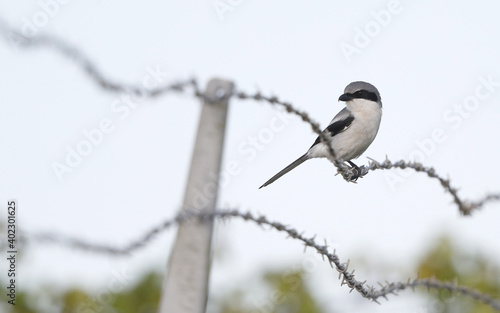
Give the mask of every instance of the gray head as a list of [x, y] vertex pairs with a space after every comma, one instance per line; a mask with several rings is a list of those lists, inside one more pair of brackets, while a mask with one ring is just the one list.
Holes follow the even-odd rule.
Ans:
[[339, 101], [349, 101], [358, 98], [369, 100], [380, 103], [382, 105], [381, 101], [381, 97], [376, 87], [369, 83], [361, 81], [357, 81], [349, 84], [345, 87], [344, 93], [339, 97]]

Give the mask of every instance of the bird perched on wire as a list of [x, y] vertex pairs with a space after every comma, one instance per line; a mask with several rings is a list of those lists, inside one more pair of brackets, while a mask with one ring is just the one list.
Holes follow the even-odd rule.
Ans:
[[[328, 126], [323, 132], [329, 134], [331, 138], [329, 143], [333, 149], [337, 158], [348, 162], [356, 171], [354, 181], [359, 176], [359, 167], [351, 161], [361, 155], [370, 145], [377, 135], [381, 120], [382, 114], [382, 104], [380, 94], [376, 87], [369, 83], [360, 81], [349, 83], [345, 88], [344, 92], [337, 100], [346, 102], [346, 107], [339, 112], [332, 120]], [[259, 189], [272, 183], [305, 161], [314, 158], [327, 158], [333, 162], [334, 160], [330, 153], [326, 142], [322, 141], [319, 136], [306, 153], [279, 172], [262, 185]]]

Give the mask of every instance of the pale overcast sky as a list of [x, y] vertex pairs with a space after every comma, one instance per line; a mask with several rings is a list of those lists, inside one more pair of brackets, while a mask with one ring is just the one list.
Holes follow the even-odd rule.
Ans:
[[[333, 2], [249, 1], [69, 1], [46, 1], [0, 2], [0, 18], [29, 36], [51, 33], [81, 49], [109, 79], [129, 84], [156, 85], [196, 76], [203, 89], [210, 78], [219, 77], [234, 81], [238, 89], [250, 92], [260, 91], [287, 100], [325, 126], [344, 104], [336, 100], [350, 81], [365, 80], [375, 85], [381, 93], [385, 111], [377, 139], [355, 163], [366, 166], [368, 158], [417, 160], [450, 177], [462, 196], [474, 200], [488, 193], [500, 191], [499, 144], [500, 122], [499, 2], [481, 0], [474, 2], [457, 1], [397, 0]], [[18, 218], [23, 232], [51, 231], [95, 242], [124, 245], [165, 219], [175, 215], [182, 201], [201, 104], [190, 93], [164, 96], [127, 105], [126, 94], [104, 92], [77, 65], [50, 48], [18, 49], [14, 42], [0, 41], [0, 201], [2, 224], [6, 219], [7, 199], [19, 200]], [[262, 214], [319, 238], [326, 238], [342, 259], [365, 260], [353, 265], [359, 279], [374, 285], [379, 281], [398, 281], [417, 276], [411, 270], [421, 254], [439, 234], [450, 233], [462, 248], [499, 259], [498, 231], [500, 204], [490, 204], [469, 217], [463, 217], [437, 182], [414, 172], [376, 171], [350, 185], [335, 175], [335, 167], [325, 159], [308, 161], [273, 184], [259, 191], [260, 185], [307, 150], [316, 137], [307, 124], [269, 104], [232, 99], [230, 105], [222, 171], [230, 173], [218, 197], [220, 208], [238, 208]], [[234, 287], [253, 281], [253, 276], [264, 269], [304, 267], [311, 274], [308, 282], [322, 306], [342, 312], [358, 311], [377, 312], [417, 311], [429, 304], [408, 290], [378, 306], [340, 286], [337, 272], [315, 258], [311, 251], [304, 254], [302, 245], [274, 231], [263, 230], [252, 224], [236, 220], [217, 225], [215, 240], [215, 257], [211, 279], [212, 295], [220, 295]], [[131, 257], [112, 258], [54, 246], [27, 245], [18, 264], [20, 284], [25, 288], [83, 286], [92, 290], [104, 290], [118, 274], [128, 283], [149, 269], [164, 269], [176, 231], [168, 231]], [[54, 162], [65, 164], [68, 152], [75, 149], [98, 127], [105, 135], [68, 173], [57, 175], [53, 168]], [[248, 296], [257, 305], [267, 294]]]

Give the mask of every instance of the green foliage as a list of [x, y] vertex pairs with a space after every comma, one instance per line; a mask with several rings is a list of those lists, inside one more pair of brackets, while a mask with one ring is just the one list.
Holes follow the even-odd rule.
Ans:
[[[71, 289], [64, 292], [60, 295], [53, 295], [53, 304], [57, 307], [61, 307], [60, 312], [65, 313], [109, 312], [132, 313], [156, 313], [161, 291], [161, 276], [153, 271], [145, 275], [138, 283], [131, 288], [117, 293], [109, 291], [98, 294], [89, 293], [79, 289]], [[23, 292], [18, 292], [16, 298], [16, 306], [9, 305], [10, 313], [42, 313], [47, 312], [47, 308], [36, 307], [34, 299], [41, 295], [28, 295]], [[26, 300], [31, 298], [31, 301]]]
[[[28, 293], [17, 289], [16, 306], [6, 306], [10, 313], [47, 313], [55, 311], [65, 313], [109, 312], [132, 313], [155, 313], [160, 299], [162, 277], [153, 271], [145, 275], [136, 284], [125, 290], [114, 291], [103, 289], [101, 293], [95, 293], [73, 288], [56, 295], [51, 288], [46, 288], [36, 293]], [[218, 299], [209, 299], [210, 306], [218, 313], [282, 313], [319, 313], [323, 311], [314, 299], [307, 285], [308, 275], [299, 269], [282, 271], [264, 272], [255, 283], [223, 295]], [[435, 277], [440, 280], [447, 281], [457, 280], [460, 285], [471, 287], [499, 299], [500, 295], [500, 269], [497, 261], [482, 254], [462, 251], [453, 246], [451, 239], [447, 237], [435, 239], [435, 244], [423, 256], [418, 266], [419, 278]], [[466, 297], [446, 291], [429, 291], [422, 289], [430, 298], [428, 312], [453, 313], [467, 312], [484, 313], [494, 312], [489, 307]], [[44, 308], [40, 303], [45, 304]]]
[[156, 273], [149, 273], [143, 277], [143, 279], [131, 290], [121, 293], [115, 295], [115, 299], [113, 306], [118, 312], [125, 313], [150, 313], [156, 312], [160, 300], [162, 276]]
[[282, 312], [293, 313], [318, 313], [322, 312], [312, 296], [312, 295], [304, 281], [304, 272], [299, 270], [298, 271], [272, 272], [264, 273], [261, 279], [262, 286], [258, 288], [262, 290], [267, 290], [263, 298], [256, 301], [251, 305], [245, 303], [245, 295], [252, 295], [254, 290], [237, 290], [227, 296], [220, 302], [221, 313], [258, 313], [262, 312], [271, 313], [278, 313]]
[[[15, 305], [12, 305], [8, 304], [8, 308], [9, 306], [11, 308], [10, 312], [15, 313], [38, 313], [30, 306], [29, 305], [29, 295], [25, 292], [19, 291], [21, 292], [16, 292], [16, 296]], [[5, 303], [7, 303], [7, 300], [5, 300]]]
[[[228, 313], [256, 313], [263, 312], [270, 313], [274, 312], [301, 313], [322, 313], [314, 300], [304, 280], [304, 272], [298, 271], [274, 272], [262, 273], [259, 289], [268, 290], [258, 305], [249, 305], [245, 303], [245, 297], [254, 293], [254, 289], [234, 291], [224, 296], [219, 302], [217, 312]], [[162, 277], [156, 273], [152, 272], [147, 274], [132, 288], [116, 293], [110, 291], [98, 294], [91, 293], [78, 289], [70, 289], [59, 295], [51, 295], [51, 304], [61, 308], [58, 312], [66, 313], [109, 312], [132, 313], [156, 313], [160, 298]], [[16, 306], [10, 306], [10, 313], [43, 313], [48, 312], [47, 308], [36, 307], [34, 299], [39, 298], [41, 294], [28, 295], [20, 291], [16, 298]]]
[[[497, 298], [500, 298], [500, 271], [497, 260], [492, 259], [476, 253], [464, 253], [453, 246], [449, 237], [442, 237], [436, 241], [435, 246], [430, 249], [423, 258], [418, 268], [419, 278], [423, 278], [434, 277], [440, 280], [447, 281], [458, 281], [458, 284], [476, 289]], [[437, 300], [442, 313], [451, 312], [470, 312], [481, 313], [494, 312], [494, 310], [482, 303], [453, 294], [447, 291], [441, 291], [437, 293], [431, 293], [427, 292]]]
[[84, 291], [76, 289], [71, 290], [67, 291], [62, 295], [62, 305], [63, 303], [62, 313], [76, 313], [88, 311], [91, 312], [97, 312], [98, 308], [97, 304], [93, 301], [91, 296], [85, 293]]

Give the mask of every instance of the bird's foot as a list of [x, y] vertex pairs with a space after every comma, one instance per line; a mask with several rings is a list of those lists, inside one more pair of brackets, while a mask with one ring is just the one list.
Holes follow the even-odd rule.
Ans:
[[350, 181], [354, 182], [358, 181], [356, 180], [361, 177], [362, 179], [361, 173], [361, 169], [354, 163], [350, 161], [347, 162], [351, 165], [351, 170], [352, 176], [350, 177]]

